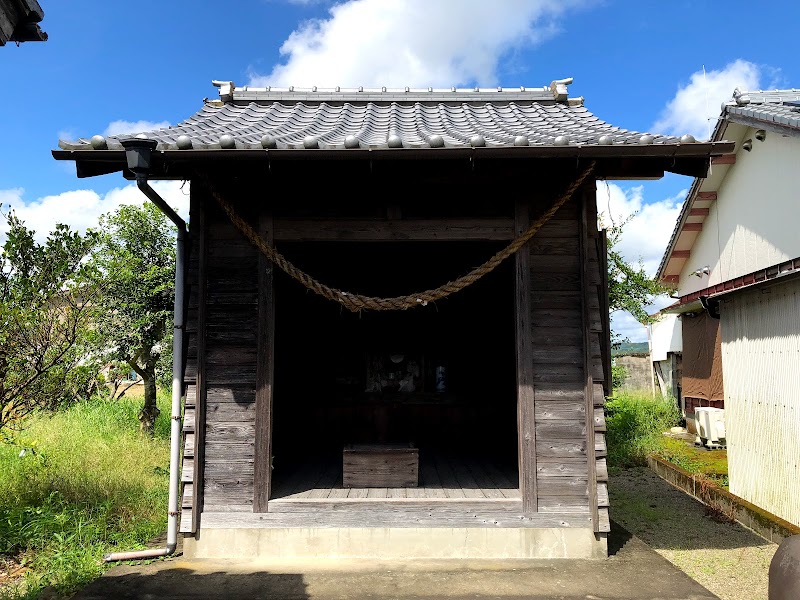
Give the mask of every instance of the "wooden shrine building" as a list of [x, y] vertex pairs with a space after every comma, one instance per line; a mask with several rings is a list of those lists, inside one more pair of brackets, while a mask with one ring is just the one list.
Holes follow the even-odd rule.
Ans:
[[[382, 90], [236, 88], [232, 82], [216, 82], [221, 96], [175, 127], [138, 134], [154, 142], [148, 178], [191, 181], [189, 240], [182, 519], [187, 556], [425, 557], [605, 557], [609, 520], [603, 402], [611, 389], [605, 233], [597, 230], [596, 180], [659, 178], [667, 171], [703, 178], [714, 158], [732, 150], [732, 144], [629, 132], [601, 121], [567, 93], [567, 79], [542, 88]], [[55, 158], [76, 161], [80, 178], [118, 171], [132, 179], [122, 142], [136, 136], [98, 137], [60, 145]]]

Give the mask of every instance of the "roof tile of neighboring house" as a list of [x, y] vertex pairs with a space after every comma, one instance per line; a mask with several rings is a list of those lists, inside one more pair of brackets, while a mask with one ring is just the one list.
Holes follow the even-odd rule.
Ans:
[[725, 105], [723, 115], [728, 114], [729, 120], [736, 121], [741, 118], [751, 119], [784, 126], [800, 130], [800, 89], [786, 90], [763, 91], [741, 94], [731, 103]]

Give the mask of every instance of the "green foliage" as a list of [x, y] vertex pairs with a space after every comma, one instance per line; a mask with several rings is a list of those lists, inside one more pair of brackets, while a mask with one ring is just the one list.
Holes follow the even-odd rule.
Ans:
[[[143, 437], [137, 430], [137, 401], [132, 399], [116, 400], [97, 398], [87, 402], [81, 402], [55, 414], [38, 413], [30, 417], [29, 427], [0, 444], [0, 553], [10, 554], [30, 570], [19, 585], [0, 594], [0, 598], [34, 598], [43, 586], [52, 586], [64, 593], [72, 591], [99, 575], [106, 568], [101, 557], [106, 552], [139, 548], [162, 532], [166, 526], [169, 450], [169, 410], [157, 420], [154, 439]], [[167, 394], [159, 395], [159, 403], [166, 409], [170, 403]]]
[[608, 250], [609, 308], [612, 313], [621, 310], [628, 312], [642, 324], [652, 323], [653, 319], [647, 312], [646, 307], [651, 304], [655, 297], [666, 292], [666, 288], [658, 282], [656, 278], [647, 275], [641, 258], [635, 263], [628, 263], [619, 251], [615, 249], [621, 238], [624, 227], [635, 215], [634, 213], [618, 224], [614, 224], [607, 230]]
[[627, 370], [624, 366], [620, 365], [612, 364], [612, 389], [615, 390], [619, 389], [623, 384], [627, 376]]
[[609, 465], [618, 468], [626, 468], [645, 465], [647, 455], [659, 448], [664, 432], [677, 424], [681, 417], [674, 399], [623, 392], [618, 392], [606, 402], [606, 415], [607, 430], [608, 458]]
[[612, 356], [639, 355], [649, 354], [649, 346], [648, 342], [620, 342], [612, 351]]
[[144, 429], [151, 431], [157, 411], [155, 400], [157, 368], [163, 356], [171, 353], [172, 328], [168, 326], [173, 315], [175, 256], [173, 227], [164, 215], [150, 202], [142, 206], [121, 206], [116, 212], [102, 216], [99, 224], [102, 231], [99, 247], [92, 260], [92, 264], [98, 274], [99, 293], [94, 333], [98, 350], [105, 353], [107, 362], [127, 363], [143, 378], [145, 385], [145, 397], [140, 419]]
[[4, 216], [8, 225], [7, 237], [0, 253], [0, 429], [19, 425], [24, 417], [37, 408], [51, 408], [82, 394], [86, 383], [73, 371], [84, 355], [91, 303], [94, 292], [90, 267], [85, 260], [97, 243], [97, 234], [89, 232], [84, 236], [72, 231], [65, 225], [59, 223], [43, 244], [36, 242], [34, 235], [12, 212]]
[[143, 206], [121, 206], [116, 212], [100, 217], [100, 228], [103, 232], [98, 250], [93, 260], [98, 269], [104, 290], [99, 300], [106, 313], [98, 324], [98, 332], [105, 340], [113, 343], [115, 357], [121, 361], [128, 361], [137, 356], [146, 361], [150, 357], [142, 356], [143, 351], [158, 353], [168, 331], [166, 325], [171, 317], [173, 308], [175, 256], [172, 228], [168, 220], [154, 205], [148, 203]]

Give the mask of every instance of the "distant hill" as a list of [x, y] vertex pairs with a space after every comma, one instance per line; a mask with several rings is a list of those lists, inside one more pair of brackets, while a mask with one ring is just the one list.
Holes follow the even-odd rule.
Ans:
[[619, 345], [619, 347], [612, 350], [612, 355], [615, 356], [638, 354], [649, 354], [649, 347], [647, 342], [642, 342], [634, 343], [626, 342]]

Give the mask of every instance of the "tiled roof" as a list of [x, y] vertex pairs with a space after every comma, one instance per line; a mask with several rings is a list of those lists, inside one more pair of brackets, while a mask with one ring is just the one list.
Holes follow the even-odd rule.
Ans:
[[726, 113], [733, 121], [738, 117], [744, 117], [797, 129], [800, 129], [800, 90], [793, 89], [789, 90], [779, 90], [740, 93], [732, 102], [725, 106]]
[[220, 89], [220, 101], [207, 101], [197, 113], [173, 127], [135, 134], [84, 139], [58, 143], [64, 150], [121, 149], [120, 141], [137, 136], [158, 140], [160, 150], [209, 149], [303, 149], [398, 148], [554, 146], [603, 145], [671, 145], [695, 141], [691, 136], [681, 138], [647, 134], [621, 129], [602, 121], [583, 106], [583, 98], [568, 99], [566, 86], [572, 80], [559, 80], [544, 88], [419, 90], [401, 89], [316, 89], [237, 88], [230, 82], [214, 82]]

